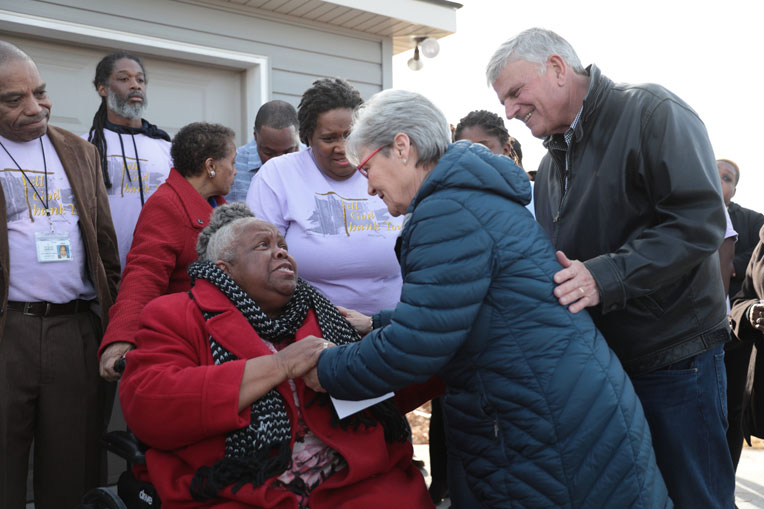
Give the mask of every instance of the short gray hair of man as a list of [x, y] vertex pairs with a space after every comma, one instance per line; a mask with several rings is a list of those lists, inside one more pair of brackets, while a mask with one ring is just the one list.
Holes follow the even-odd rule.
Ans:
[[539, 65], [539, 74], [544, 74], [549, 57], [556, 54], [577, 74], [585, 74], [585, 71], [573, 47], [563, 38], [550, 30], [539, 28], [532, 28], [524, 31], [505, 42], [499, 47], [491, 58], [487, 66], [486, 74], [489, 85], [493, 84], [498, 78], [501, 72], [510, 60], [523, 60]]
[[391, 145], [396, 134], [405, 132], [416, 149], [418, 157], [417, 166], [430, 163], [436, 163], [445, 152], [450, 142], [451, 135], [448, 123], [443, 113], [429, 100], [420, 94], [403, 90], [385, 90], [375, 94], [355, 111], [350, 134], [346, 142], [346, 156], [350, 162], [357, 165], [360, 161], [360, 152], [365, 148], [374, 149]]

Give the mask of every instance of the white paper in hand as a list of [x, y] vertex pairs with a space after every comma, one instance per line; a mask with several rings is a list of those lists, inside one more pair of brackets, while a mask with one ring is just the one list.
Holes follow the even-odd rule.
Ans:
[[379, 397], [356, 401], [342, 400], [330, 397], [339, 418], [342, 419], [348, 416], [361, 411], [377, 403], [385, 400], [393, 396], [393, 391]]

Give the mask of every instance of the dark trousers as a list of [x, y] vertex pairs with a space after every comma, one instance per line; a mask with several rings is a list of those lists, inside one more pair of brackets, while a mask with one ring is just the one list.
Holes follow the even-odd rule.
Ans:
[[99, 438], [103, 413], [100, 377], [98, 373], [97, 351], [101, 327], [98, 318], [89, 311], [68, 315], [49, 317], [27, 316], [18, 311], [8, 310], [4, 332], [0, 341], [0, 509], [24, 509], [26, 502], [26, 481], [30, 448], [34, 440], [34, 489], [36, 509], [77, 507], [84, 492], [99, 484]]
[[727, 398], [729, 426], [726, 434], [728, 446], [735, 470], [736, 470], [741, 455], [743, 443], [742, 418], [745, 390], [750, 359], [753, 347], [752, 343], [746, 343], [736, 340], [725, 344], [725, 362], [727, 381]]
[[735, 475], [725, 437], [727, 425], [726, 381], [723, 345], [718, 345], [696, 356], [659, 370], [631, 378], [636, 392], [640, 399], [651, 431], [657, 463], [666, 483], [671, 498], [678, 509], [712, 508], [729, 509], [734, 508]]

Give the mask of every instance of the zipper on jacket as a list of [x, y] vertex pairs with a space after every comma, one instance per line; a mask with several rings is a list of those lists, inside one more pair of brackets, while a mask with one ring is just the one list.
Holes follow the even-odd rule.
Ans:
[[499, 443], [499, 426], [498, 421], [497, 419], [493, 419], [493, 425], [494, 437], [493, 439], [495, 443]]

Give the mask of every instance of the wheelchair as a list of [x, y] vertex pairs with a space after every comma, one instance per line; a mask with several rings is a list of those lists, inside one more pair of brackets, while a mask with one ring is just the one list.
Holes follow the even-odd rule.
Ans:
[[[127, 469], [119, 476], [116, 495], [110, 488], [101, 487], [92, 489], [85, 494], [78, 509], [157, 509], [161, 507], [161, 502], [154, 487], [149, 483], [138, 480], [133, 474], [133, 466], [145, 466], [145, 452], [147, 447], [142, 444], [131, 431], [112, 431], [104, 435], [100, 440], [106, 450], [115, 454], [126, 461]], [[125, 368], [125, 357], [115, 363], [115, 370], [122, 374]]]
[[131, 431], [113, 431], [104, 435], [101, 441], [107, 450], [115, 454], [127, 462], [127, 469], [119, 477], [116, 494], [109, 488], [101, 487], [90, 490], [84, 496], [78, 509], [157, 509], [161, 507], [161, 502], [153, 486], [149, 483], [139, 481], [133, 474], [132, 467], [136, 465], [145, 465], [145, 448]]

